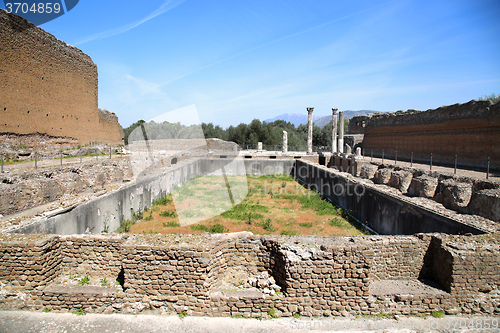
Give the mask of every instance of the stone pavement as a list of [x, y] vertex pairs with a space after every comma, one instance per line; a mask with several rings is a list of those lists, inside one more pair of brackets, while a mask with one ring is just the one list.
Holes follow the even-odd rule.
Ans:
[[[432, 317], [422, 318], [413, 317], [391, 318], [337, 318], [305, 319], [285, 318], [269, 320], [225, 318], [189, 317], [181, 319], [177, 316], [143, 315], [117, 315], [89, 314], [81, 316], [73, 314], [63, 314], [36, 312], [10, 311], [0, 311], [0, 333], [23, 332], [43, 333], [54, 332], [104, 332], [115, 333], [136, 332], [140, 333], [159, 332], [171, 332], [175, 333], [200, 332], [234, 333], [239, 332], [270, 332], [274, 333], [297, 332], [414, 332], [499, 332], [500, 318], [483, 316], [467, 317], [448, 316], [438, 319]], [[484, 329], [488, 324], [490, 329]]]

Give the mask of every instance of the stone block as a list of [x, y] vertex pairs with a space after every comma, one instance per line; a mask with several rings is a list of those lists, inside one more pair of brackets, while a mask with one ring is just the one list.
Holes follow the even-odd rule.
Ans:
[[425, 175], [420, 176], [412, 178], [410, 185], [408, 189], [408, 195], [416, 197], [423, 197], [430, 198], [434, 197], [438, 183], [438, 178], [432, 177]]
[[469, 203], [472, 196], [472, 183], [458, 182], [452, 179], [448, 179], [443, 181], [438, 184], [438, 190], [436, 196], [436, 200], [442, 203], [445, 207], [453, 210], [462, 211]]
[[376, 165], [370, 164], [366, 164], [361, 166], [360, 175], [360, 177], [366, 179], [370, 179], [374, 178], [374, 176], [378, 169], [378, 166]]
[[479, 215], [498, 222], [500, 221], [500, 189], [485, 189], [473, 193], [467, 208], [468, 212], [471, 214]]
[[399, 190], [403, 193], [406, 193], [411, 183], [413, 176], [412, 172], [408, 172], [403, 170], [399, 170], [397, 171], [393, 171], [391, 174], [389, 182], [389, 186], [393, 187]]
[[374, 176], [373, 179], [374, 183], [379, 184], [388, 184], [391, 177], [392, 171], [392, 169], [388, 168], [381, 168], [376, 171]]

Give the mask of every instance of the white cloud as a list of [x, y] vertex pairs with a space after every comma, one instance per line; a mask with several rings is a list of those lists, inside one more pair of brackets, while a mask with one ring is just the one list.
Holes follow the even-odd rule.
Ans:
[[75, 43], [75, 46], [83, 44], [93, 40], [106, 38], [120, 34], [128, 31], [164, 13], [173, 9], [181, 4], [187, 0], [166, 0], [159, 8], [144, 18], [135, 22], [116, 28], [101, 32], [85, 37], [81, 40]]

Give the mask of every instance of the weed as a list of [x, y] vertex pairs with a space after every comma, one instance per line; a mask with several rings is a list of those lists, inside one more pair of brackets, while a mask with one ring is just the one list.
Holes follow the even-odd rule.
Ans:
[[174, 218], [178, 216], [176, 212], [174, 211], [162, 211], [159, 215], [163, 217], [169, 217]]
[[73, 314], [80, 315], [85, 315], [88, 313], [82, 308], [80, 308], [72, 312]]
[[102, 287], [108, 287], [109, 285], [109, 284], [106, 278], [101, 278], [100, 281]]
[[78, 284], [83, 286], [84, 285], [90, 284], [90, 279], [89, 275], [85, 275], [85, 277], [84, 277], [78, 281]]
[[208, 232], [208, 227], [206, 225], [200, 224], [194, 224], [196, 225], [191, 225], [190, 228], [191, 230], [195, 231], [199, 230], [203, 231]]
[[272, 318], [277, 318], [276, 313], [276, 312], [275, 308], [270, 308], [268, 312], [268, 315]]
[[182, 319], [186, 317], [187, 315], [187, 311], [185, 310], [179, 313], [179, 318]]
[[162, 205], [165, 206], [171, 203], [172, 201], [172, 197], [170, 193], [169, 196], [160, 198], [152, 202], [154, 206], [158, 206]]
[[341, 221], [343, 220], [337, 217], [334, 218], [329, 221], [329, 223], [331, 226], [344, 227], [345, 225], [344, 221]]
[[311, 222], [307, 223], [299, 223], [299, 226], [308, 228], [312, 228], [313, 227], [313, 223]]
[[435, 311], [430, 314], [435, 318], [440, 318], [444, 316], [444, 312], [442, 311]]
[[293, 316], [294, 318], [299, 319], [300, 318], [300, 314], [299, 313], [295, 313]]
[[199, 230], [211, 233], [223, 233], [228, 231], [228, 228], [227, 228], [220, 224], [216, 224], [211, 226], [208, 226], [200, 224], [195, 224], [197, 225], [193, 225], [189, 228], [194, 231]]
[[215, 224], [209, 228], [209, 232], [212, 233], [223, 233], [228, 231], [228, 228], [220, 224]]
[[283, 230], [282, 232], [281, 230], [281, 235], [290, 236], [295, 236], [299, 234], [296, 231], [292, 230]]
[[178, 222], [174, 221], [168, 221], [167, 223], [163, 223], [163, 226], [166, 227], [178, 227], [181, 225]]
[[272, 232], [276, 230], [273, 226], [271, 219], [267, 219], [263, 225], [261, 226], [266, 230]]
[[282, 295], [282, 292], [280, 291], [275, 291], [275, 294], [278, 295]]
[[146, 221], [150, 221], [154, 219], [152, 215], [153, 211], [151, 211], [149, 216], [145, 217], [144, 220]]
[[47, 313], [51, 312], [51, 309], [45, 308], [44, 307], [43, 312]]

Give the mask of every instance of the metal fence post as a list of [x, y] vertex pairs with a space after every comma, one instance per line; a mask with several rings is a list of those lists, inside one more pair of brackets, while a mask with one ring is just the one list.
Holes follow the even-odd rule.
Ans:
[[384, 149], [382, 152], [382, 164], [384, 164]]
[[412, 169], [413, 165], [413, 152], [411, 152], [411, 166], [410, 166]]
[[99, 151], [97, 147], [96, 150], [96, 160], [98, 160]]
[[110, 160], [112, 157], [112, 149], [110, 146], [110, 156], [109, 154], [110, 158], [109, 156]]
[[457, 171], [457, 154], [455, 154], [455, 158], [454, 171], [454, 175], [456, 175]]
[[395, 165], [397, 165], [397, 149], [395, 152]]
[[35, 150], [35, 169], [37, 169], [37, 153]]
[[433, 155], [431, 152], [430, 159], [430, 171], [432, 171], [432, 159]]
[[490, 161], [490, 157], [488, 157], [487, 168], [486, 179], [489, 179]]
[[3, 168], [3, 164], [4, 160], [3, 157], [3, 153], [0, 153], [1, 167], [1, 173], [5, 172], [4, 171]]
[[62, 150], [60, 150], [60, 164], [62, 167], [62, 163], [63, 155], [62, 157], [63, 153], [62, 155]]
[[82, 162], [82, 152], [81, 148], [79, 152], [80, 158], [80, 165]]

